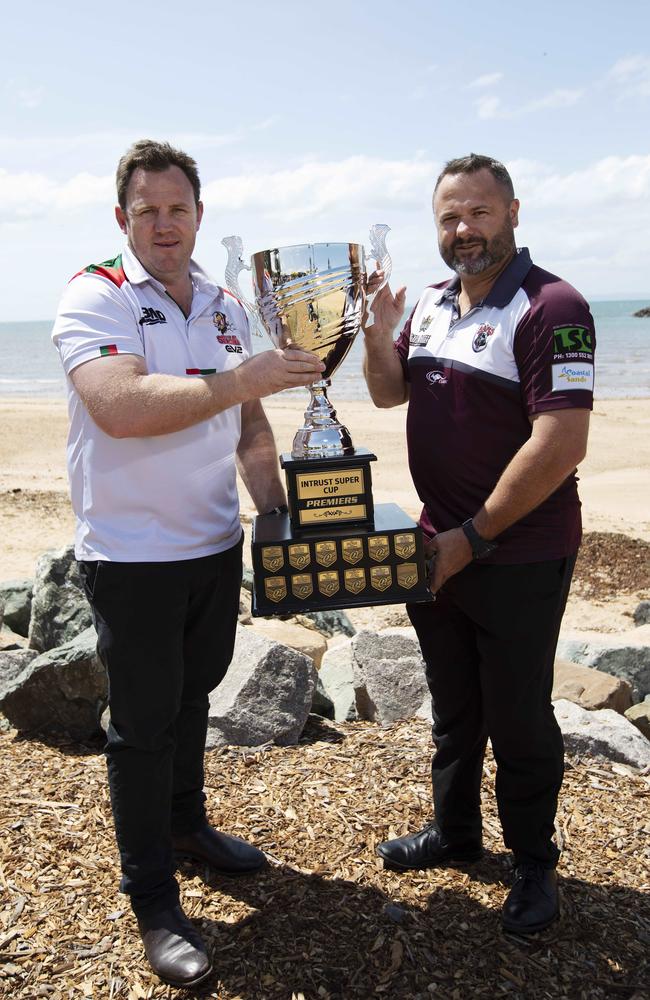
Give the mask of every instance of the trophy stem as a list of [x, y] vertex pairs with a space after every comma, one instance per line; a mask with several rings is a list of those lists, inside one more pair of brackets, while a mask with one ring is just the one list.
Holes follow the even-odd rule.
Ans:
[[355, 452], [348, 429], [338, 421], [336, 412], [327, 396], [327, 388], [332, 382], [328, 379], [322, 379], [309, 386], [310, 396], [310, 403], [304, 414], [306, 424], [295, 434], [291, 455], [292, 459], [305, 459], [330, 458], [353, 455]]

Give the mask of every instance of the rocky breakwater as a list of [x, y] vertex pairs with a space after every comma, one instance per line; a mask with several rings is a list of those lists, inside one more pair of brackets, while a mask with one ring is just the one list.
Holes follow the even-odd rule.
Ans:
[[[211, 696], [207, 748], [226, 745], [257, 746], [268, 744], [286, 745], [298, 742], [310, 713], [343, 723], [366, 720], [385, 725], [417, 717], [431, 719], [430, 702], [417, 638], [401, 608], [359, 614], [337, 611], [270, 619], [252, 619], [250, 612], [250, 570], [246, 570], [241, 595], [236, 651], [226, 679]], [[100, 735], [108, 720], [106, 680], [95, 650], [95, 631], [70, 547], [39, 558], [34, 580], [0, 583], [0, 619], [4, 611], [5, 624], [0, 633], [0, 708], [5, 724], [26, 733], [62, 733], [81, 741]], [[635, 629], [613, 636], [586, 633], [562, 634], [558, 651], [553, 696], [568, 752], [610, 759], [640, 769], [650, 767], [650, 625], [647, 602], [637, 608]]]

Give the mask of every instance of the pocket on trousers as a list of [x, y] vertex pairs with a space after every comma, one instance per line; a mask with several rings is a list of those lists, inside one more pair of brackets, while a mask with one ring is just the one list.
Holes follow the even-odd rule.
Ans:
[[81, 578], [87, 598], [91, 603], [96, 594], [98, 580], [100, 573], [101, 561], [83, 561], [78, 564]]

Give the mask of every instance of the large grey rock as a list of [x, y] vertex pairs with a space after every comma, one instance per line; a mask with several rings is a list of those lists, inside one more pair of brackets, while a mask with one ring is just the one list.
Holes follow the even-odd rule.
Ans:
[[322, 658], [327, 649], [327, 641], [318, 631], [312, 628], [307, 628], [293, 620], [284, 620], [273, 618], [257, 618], [252, 621], [252, 627], [266, 638], [282, 645], [287, 646], [312, 659], [316, 668], [319, 668]]
[[37, 563], [33, 589], [32, 608], [29, 630], [29, 647], [40, 651], [53, 649], [66, 643], [92, 625], [91, 612], [84, 593], [72, 545], [61, 550], [48, 552], [41, 556]]
[[558, 658], [579, 663], [624, 679], [630, 683], [634, 702], [641, 701], [650, 691], [650, 625], [644, 625], [631, 630], [613, 635], [593, 632], [570, 632], [562, 634], [558, 643], [557, 654]]
[[638, 604], [633, 614], [635, 625], [640, 626], [650, 624], [650, 601], [646, 600]]
[[607, 708], [623, 714], [633, 704], [631, 685], [626, 680], [598, 670], [565, 660], [555, 660], [552, 700], [566, 699], [588, 710], [594, 710]]
[[624, 713], [626, 718], [650, 741], [650, 696], [647, 696], [644, 701], [633, 706]]
[[4, 600], [1, 596], [0, 599], [0, 629], [2, 629], [4, 620], [4, 611], [5, 605]]
[[347, 641], [328, 649], [323, 657], [318, 676], [318, 681], [322, 688], [325, 695], [330, 701], [333, 707], [333, 717], [335, 721], [355, 721], [358, 717], [356, 706], [355, 681], [353, 662], [353, 649], [351, 641]]
[[31, 662], [39, 655], [36, 651], [23, 649], [19, 650], [0, 651], [0, 702], [9, 690]]
[[323, 611], [306, 612], [296, 617], [298, 621], [305, 624], [310, 621], [313, 627], [326, 637], [330, 637], [336, 634], [341, 634], [347, 636], [353, 636], [357, 631], [344, 610], [327, 610]]
[[567, 700], [561, 699], [554, 703], [556, 717], [564, 737], [565, 748], [570, 752], [604, 758], [608, 760], [621, 762], [642, 769], [650, 766], [650, 742], [623, 716], [609, 709], [589, 711]]
[[386, 723], [415, 717], [423, 703], [428, 691], [424, 671], [424, 665], [415, 631], [411, 628], [390, 628], [377, 633], [365, 629], [352, 638], [354, 680], [357, 712], [360, 718]]
[[[107, 698], [107, 684], [104, 670], [96, 653], [96, 634], [91, 627], [64, 645], [36, 656], [7, 687], [0, 702], [0, 709], [16, 729], [46, 733], [66, 733], [74, 739], [83, 740], [91, 737], [99, 732], [99, 717]], [[6, 655], [19, 656], [19, 652]]]
[[225, 678], [211, 695], [206, 746], [210, 748], [223, 745], [256, 746], [270, 742], [280, 745], [290, 745], [299, 739], [310, 712], [316, 681], [316, 671], [311, 658], [268, 638], [253, 628], [239, 625], [237, 631], [234, 656]]
[[0, 604], [4, 599], [4, 623], [19, 635], [26, 637], [28, 633], [31, 612], [32, 592], [32, 580], [10, 580], [0, 583]]
[[311, 713], [321, 717], [333, 720], [335, 717], [333, 704], [326, 692], [322, 684], [320, 676], [320, 672], [318, 672], [312, 700]]
[[253, 571], [251, 567], [245, 564], [244, 563], [242, 571], [242, 589], [246, 590], [250, 594], [252, 594], [253, 586]]

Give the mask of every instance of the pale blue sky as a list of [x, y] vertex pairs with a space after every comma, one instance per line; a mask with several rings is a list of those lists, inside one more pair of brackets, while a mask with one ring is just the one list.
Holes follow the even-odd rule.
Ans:
[[18, 5], [3, 16], [3, 56], [0, 80], [0, 204], [2, 297], [1, 320], [50, 318], [65, 280], [83, 265], [115, 255], [122, 241], [113, 219], [113, 175], [117, 159], [132, 140], [147, 136], [179, 143], [198, 160], [205, 191], [206, 213], [196, 257], [220, 280], [225, 260], [221, 236], [240, 233], [249, 252], [273, 245], [323, 240], [364, 241], [371, 222], [390, 224], [395, 283], [408, 283], [411, 301], [423, 285], [446, 275], [436, 249], [430, 206], [431, 185], [444, 160], [471, 151], [490, 153], [509, 165], [522, 205], [518, 243], [530, 245], [535, 261], [574, 282], [587, 296], [650, 297], [647, 238], [650, 227], [650, 8], [646, 2], [548, 1], [543, 4], [403, 2], [356, 5], [338, 0], [322, 3], [171, 3], [166, 0], [110, 6], [76, 2], [39, 2]]

